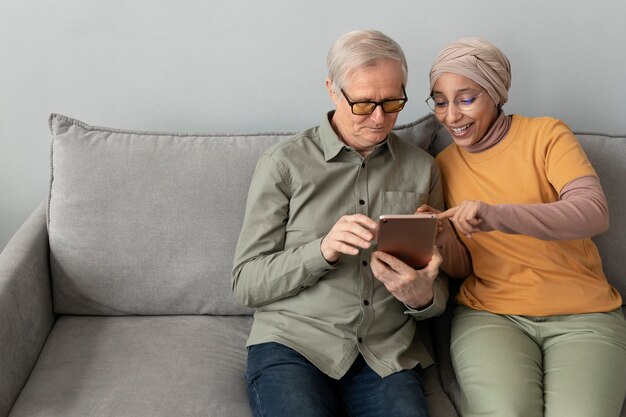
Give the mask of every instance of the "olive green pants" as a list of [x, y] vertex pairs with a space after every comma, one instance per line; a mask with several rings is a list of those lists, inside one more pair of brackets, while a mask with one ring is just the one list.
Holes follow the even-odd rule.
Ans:
[[541, 317], [499, 315], [460, 306], [455, 313], [452, 326], [451, 351], [453, 364], [462, 393], [462, 416], [467, 417], [481, 416], [506, 417], [618, 417], [626, 395], [626, 323], [621, 310], [605, 313]]

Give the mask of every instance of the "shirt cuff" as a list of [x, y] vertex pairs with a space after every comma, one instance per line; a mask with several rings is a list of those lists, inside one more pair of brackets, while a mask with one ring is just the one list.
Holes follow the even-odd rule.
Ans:
[[443, 311], [445, 309], [446, 301], [445, 297], [438, 291], [433, 290], [433, 299], [430, 305], [420, 310], [414, 309], [409, 306], [405, 305], [406, 309], [404, 314], [411, 314], [415, 319], [422, 320], [440, 315]]
[[321, 253], [321, 242], [323, 238], [319, 238], [304, 245], [301, 255], [303, 264], [308, 273], [312, 276], [318, 278], [336, 268], [336, 263], [335, 265], [328, 263]]

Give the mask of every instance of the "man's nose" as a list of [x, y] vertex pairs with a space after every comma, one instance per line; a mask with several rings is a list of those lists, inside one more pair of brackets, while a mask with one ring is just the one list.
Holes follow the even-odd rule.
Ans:
[[370, 115], [371, 119], [377, 122], [380, 122], [384, 120], [385, 116], [385, 112], [383, 111], [382, 106], [378, 105]]

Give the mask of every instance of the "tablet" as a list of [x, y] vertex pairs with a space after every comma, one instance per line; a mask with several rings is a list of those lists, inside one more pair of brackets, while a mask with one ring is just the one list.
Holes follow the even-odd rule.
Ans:
[[379, 226], [377, 242], [377, 250], [385, 252], [394, 256], [410, 266], [417, 269], [425, 267], [431, 259], [437, 231], [437, 220], [434, 214], [414, 214], [412, 215], [381, 215], [379, 218]]

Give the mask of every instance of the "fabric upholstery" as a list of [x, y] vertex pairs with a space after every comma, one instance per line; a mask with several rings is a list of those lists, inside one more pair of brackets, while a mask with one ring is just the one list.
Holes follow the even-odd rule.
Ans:
[[71, 119], [56, 115], [51, 118], [52, 142], [52, 177], [49, 201], [49, 228], [55, 311], [68, 314], [246, 314], [251, 312], [236, 303], [230, 289], [232, 258], [242, 219], [246, 193], [255, 160], [262, 150], [286, 135], [214, 136], [151, 134], [92, 127]]
[[[245, 390], [244, 372], [246, 359], [245, 343], [252, 319], [246, 316], [175, 316], [149, 317], [143, 316], [113, 317], [61, 316], [53, 329], [34, 370], [9, 416], [14, 417], [31, 417], [56, 416], [73, 417], [94, 416], [141, 417], [178, 416], [244, 417], [251, 415]], [[423, 385], [432, 416], [457, 416], [454, 408], [441, 387], [436, 367], [425, 370]]]
[[243, 377], [246, 357], [245, 343], [252, 317], [236, 316], [90, 317], [61, 316], [54, 327], [32, 374], [10, 413], [10, 417], [62, 416], [67, 417], [102, 416], [133, 417], [176, 417], [209, 415], [215, 417], [245, 417], [250, 415]]
[[626, 218], [623, 214], [626, 209], [626, 197], [624, 183], [626, 176], [626, 137], [619, 137], [599, 134], [577, 133], [577, 137], [600, 178], [603, 189], [607, 198], [609, 210], [609, 230], [604, 233], [593, 238], [598, 248], [602, 258], [604, 271], [609, 281], [622, 295], [623, 305], [626, 305], [626, 272], [625, 268], [626, 262], [624, 258], [626, 254]]
[[[138, 314], [250, 314], [251, 310], [241, 307], [232, 296], [230, 281], [234, 250], [242, 223], [248, 187], [257, 160], [261, 152], [273, 143], [289, 137], [291, 133], [238, 135], [202, 135], [151, 133], [96, 127], [59, 115], [51, 115], [50, 122], [52, 134], [52, 168], [48, 216], [55, 311], [64, 314], [90, 314], [113, 315]], [[433, 119], [428, 117], [395, 130], [426, 148], [434, 135]]]
[[45, 207], [42, 203], [29, 217], [0, 254], [0, 416], [6, 415], [29, 375], [55, 319], [52, 309], [50, 281], [48, 270], [48, 243], [45, 225]]

